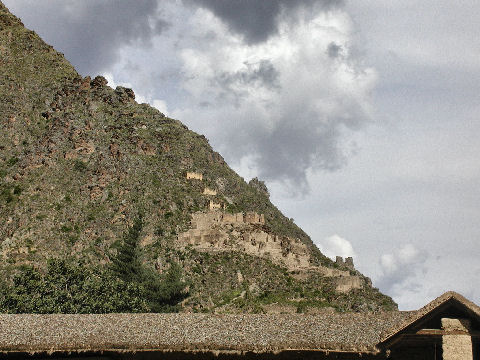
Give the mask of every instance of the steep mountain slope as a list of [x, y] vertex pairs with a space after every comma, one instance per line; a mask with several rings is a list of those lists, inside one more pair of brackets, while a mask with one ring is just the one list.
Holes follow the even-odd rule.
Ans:
[[332, 307], [342, 310], [390, 309], [397, 305], [373, 288], [367, 279], [347, 264], [335, 264], [319, 252], [308, 236], [272, 204], [263, 184], [255, 179], [248, 183], [230, 169], [221, 156], [212, 150], [206, 138], [191, 131], [179, 121], [169, 118], [146, 104], [137, 104], [132, 90], [120, 87], [111, 90], [104, 78], [82, 78], [62, 56], [28, 29], [0, 3], [0, 230], [1, 272], [7, 277], [15, 274], [19, 266], [28, 264], [44, 270], [48, 258], [80, 259], [89, 267], [109, 265], [121, 245], [121, 240], [137, 218], [142, 217], [140, 242], [142, 260], [146, 266], [162, 274], [175, 263], [180, 265], [189, 287], [189, 296], [182, 304], [184, 311], [310, 311], [315, 308]]

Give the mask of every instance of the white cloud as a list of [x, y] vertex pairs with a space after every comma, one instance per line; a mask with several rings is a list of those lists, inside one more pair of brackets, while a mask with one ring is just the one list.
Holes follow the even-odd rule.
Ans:
[[108, 73], [103, 73], [102, 76], [107, 80], [108, 84], [108, 86], [112, 88], [113, 89], [115, 89], [117, 85], [115, 82], [113, 74], [110, 72], [106, 72]]
[[341, 256], [345, 258], [348, 257], [355, 257], [355, 253], [352, 244], [347, 240], [343, 238], [336, 234], [333, 235], [326, 238], [321, 242], [315, 242], [315, 243], [322, 253], [333, 260], [335, 260], [336, 256]]
[[423, 281], [418, 281], [426, 270], [425, 265], [425, 261], [428, 257], [426, 253], [419, 250], [412, 244], [405, 244], [393, 253], [384, 254], [379, 258], [380, 268], [380, 274], [377, 281], [377, 285], [384, 291], [394, 296], [403, 296], [406, 294], [418, 293]]
[[411, 244], [406, 244], [395, 253], [393, 254], [383, 254], [380, 258], [380, 264], [382, 269], [382, 273], [384, 277], [394, 276], [396, 273], [401, 272], [404, 274], [411, 272], [409, 271], [405, 271], [405, 267], [410, 267], [414, 266], [419, 261], [421, 256], [419, 251]]
[[395, 257], [391, 254], [383, 254], [380, 259], [380, 264], [382, 268], [384, 274], [391, 274], [398, 270], [398, 265]]
[[[474, 285], [472, 288], [472, 283], [475, 284], [480, 272], [480, 267], [477, 265], [472, 265], [467, 258], [464, 265], [453, 253], [451, 255], [437, 256], [436, 257], [430, 256], [424, 259], [417, 259], [414, 264], [411, 264], [415, 270], [401, 281], [394, 284], [391, 289], [395, 299], [399, 303], [402, 310], [408, 310], [417, 309], [447, 291], [453, 290], [458, 292], [470, 299], [476, 301], [480, 297], [480, 293]], [[462, 271], [458, 271], [461, 264]], [[399, 267], [398, 271], [402, 271]]]
[[402, 264], [408, 264], [417, 261], [420, 255], [420, 252], [411, 244], [406, 244], [399, 250], [398, 255], [399, 262]]
[[161, 112], [166, 115], [168, 114], [168, 109], [167, 105], [165, 101], [158, 99], [154, 99], [152, 103], [152, 106], [156, 108]]

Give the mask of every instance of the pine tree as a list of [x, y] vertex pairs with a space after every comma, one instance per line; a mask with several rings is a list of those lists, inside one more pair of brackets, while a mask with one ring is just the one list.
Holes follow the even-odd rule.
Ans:
[[143, 226], [143, 221], [141, 216], [138, 216], [134, 221], [133, 226], [129, 229], [122, 242], [116, 256], [112, 260], [111, 270], [118, 277], [124, 281], [141, 283], [144, 279], [144, 269], [141, 261], [139, 245], [140, 237]]
[[188, 295], [185, 290], [186, 284], [182, 279], [182, 269], [176, 262], [170, 262], [170, 268], [166, 274], [162, 276], [142, 263], [141, 254], [141, 250], [139, 245], [141, 232], [143, 225], [142, 217], [138, 216], [135, 220], [133, 225], [128, 231], [123, 240], [118, 250], [117, 255], [113, 258], [111, 267], [112, 273], [123, 281], [133, 283], [139, 286], [143, 289], [145, 299], [151, 312], [172, 312], [177, 311], [177, 304]]

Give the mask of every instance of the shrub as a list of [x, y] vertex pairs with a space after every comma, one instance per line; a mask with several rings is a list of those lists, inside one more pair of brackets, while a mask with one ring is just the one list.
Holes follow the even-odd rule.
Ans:
[[73, 166], [74, 170], [79, 172], [83, 172], [87, 170], [87, 166], [86, 163], [78, 159], [76, 159]]
[[[48, 261], [45, 273], [31, 266], [21, 266], [10, 284], [0, 281], [0, 312], [13, 313], [99, 313], [122, 312], [171, 312], [177, 310], [177, 304], [187, 296], [185, 289], [186, 284], [182, 279], [182, 271], [179, 265], [172, 261], [169, 270], [163, 276], [142, 264], [139, 242], [142, 226], [142, 221], [139, 217], [126, 234], [110, 267], [102, 270], [93, 270], [84, 265], [73, 260], [61, 259], [52, 259]], [[66, 227], [61, 230], [67, 232], [71, 231], [71, 227]]]
[[118, 279], [105, 272], [95, 272], [82, 265], [64, 260], [53, 259], [48, 261], [47, 270], [44, 275], [37, 269], [31, 266], [23, 266], [13, 278], [13, 284], [0, 284], [3, 296], [0, 300], [0, 311], [10, 313], [98, 313], [121, 312], [143, 312], [149, 309], [143, 297], [143, 291], [141, 287]]
[[16, 164], [19, 160], [17, 157], [11, 157], [7, 162], [7, 166], [12, 166]]

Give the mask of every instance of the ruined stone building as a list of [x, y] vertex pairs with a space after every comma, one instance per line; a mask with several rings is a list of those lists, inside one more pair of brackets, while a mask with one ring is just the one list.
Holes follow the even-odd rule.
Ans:
[[176, 244], [180, 248], [190, 246], [201, 252], [239, 251], [251, 255], [267, 259], [278, 265], [283, 266], [297, 277], [304, 277], [313, 272], [335, 279], [336, 291], [340, 293], [347, 293], [354, 289], [362, 289], [370, 280], [355, 273], [353, 258], [346, 258], [345, 263], [341, 257], [337, 257], [338, 268], [327, 267], [312, 263], [310, 249], [301, 240], [284, 236], [280, 236], [271, 232], [266, 225], [264, 215], [253, 212], [231, 214], [220, 210], [219, 206], [215, 207], [215, 203], [210, 202], [210, 212], [199, 212], [192, 214], [190, 229], [178, 235]]
[[108, 314], [0, 315], [0, 358], [70, 359], [221, 359], [346, 359], [439, 360], [480, 360], [480, 308], [457, 293], [449, 291], [417, 311], [403, 312], [299, 314], [253, 314], [231, 315], [205, 314]]
[[187, 172], [186, 175], [186, 179], [191, 180], [191, 179], [198, 180], [202, 181], [203, 179], [203, 174], [192, 172]]
[[222, 209], [223, 205], [219, 203], [215, 203], [214, 201], [210, 200], [209, 203], [209, 210], [218, 210]]
[[207, 187], [206, 187], [203, 192], [204, 195], [212, 196], [216, 196], [217, 195], [217, 191], [213, 189], [211, 189]]
[[343, 258], [340, 256], [336, 256], [336, 260], [335, 262], [337, 265], [344, 266], [348, 268], [353, 270], [354, 268], [353, 258], [351, 257], [347, 257], [344, 261]]

